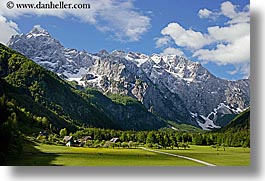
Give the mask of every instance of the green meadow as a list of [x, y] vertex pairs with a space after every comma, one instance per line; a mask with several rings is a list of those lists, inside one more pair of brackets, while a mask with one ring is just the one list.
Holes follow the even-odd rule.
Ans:
[[[111, 148], [94, 148], [72, 147], [60, 146], [41, 144], [35, 144], [30, 147], [25, 148], [23, 155], [16, 159], [10, 158], [9, 165], [27, 165], [31, 166], [38, 165], [47, 165], [70, 166], [205, 166], [202, 164], [185, 159], [144, 150], [139, 148], [135, 149]], [[250, 163], [250, 148], [236, 148], [228, 147], [225, 151], [205, 146], [192, 146], [188, 149], [173, 150], [167, 149], [157, 149], [160, 151], [176, 154], [198, 159], [219, 166], [248, 166]]]
[[217, 148], [213, 148], [210, 146], [203, 146], [191, 145], [189, 150], [176, 150], [178, 149], [170, 150], [171, 149], [163, 150], [159, 150], [161, 151], [185, 156], [197, 159], [214, 164], [218, 166], [249, 166], [250, 164], [250, 148], [234, 147], [226, 147], [224, 152], [223, 148], [219, 148], [217, 152]]

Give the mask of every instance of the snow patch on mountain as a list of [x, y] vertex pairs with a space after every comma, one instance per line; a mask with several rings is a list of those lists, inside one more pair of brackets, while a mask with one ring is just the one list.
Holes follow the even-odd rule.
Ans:
[[68, 81], [76, 81], [79, 85], [84, 86], [85, 86], [85, 81], [80, 80], [83, 78], [69, 78]]
[[207, 130], [215, 128], [220, 128], [221, 126], [217, 124], [218, 119], [222, 118], [225, 115], [234, 115], [238, 114], [243, 111], [239, 108], [234, 108], [225, 104], [226, 103], [220, 103], [217, 107], [213, 109], [214, 110], [207, 115], [208, 116], [198, 115], [200, 114], [190, 112], [191, 116], [196, 119], [196, 120], [198, 124], [202, 129]]
[[202, 129], [205, 130], [210, 130], [216, 128], [222, 128], [219, 126], [215, 125], [213, 121], [210, 119], [204, 116], [200, 115], [203, 120], [206, 120], [204, 121], [206, 122], [202, 123], [199, 121], [197, 121], [197, 122]]

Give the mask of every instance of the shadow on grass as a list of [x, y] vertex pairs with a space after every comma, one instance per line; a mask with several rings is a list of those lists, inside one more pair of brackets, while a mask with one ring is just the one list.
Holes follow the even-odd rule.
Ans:
[[25, 140], [23, 144], [23, 152], [19, 156], [15, 155], [8, 155], [7, 161], [7, 165], [10, 166], [60, 166], [62, 165], [58, 165], [52, 164], [52, 161], [59, 155], [52, 153], [45, 153], [41, 151], [36, 148], [37, 144], [29, 141]]

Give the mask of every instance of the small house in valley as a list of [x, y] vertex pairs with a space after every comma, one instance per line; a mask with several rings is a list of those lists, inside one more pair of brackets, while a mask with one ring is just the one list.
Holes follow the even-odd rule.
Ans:
[[120, 142], [120, 139], [116, 137], [117, 138], [114, 138], [110, 139], [110, 142], [115, 143]]
[[73, 140], [72, 136], [64, 136], [63, 141], [63, 142], [67, 142]]
[[85, 136], [83, 137], [83, 141], [85, 141], [85, 142], [89, 140], [92, 140], [92, 137], [90, 136]]
[[87, 141], [92, 140], [92, 137], [90, 136], [83, 136], [83, 137], [76, 140], [80, 143], [79, 146], [84, 146], [85, 145]]
[[70, 146], [68, 147], [72, 146], [73, 140], [72, 136], [64, 136], [63, 141], [65, 144], [66, 142], [66, 146]]

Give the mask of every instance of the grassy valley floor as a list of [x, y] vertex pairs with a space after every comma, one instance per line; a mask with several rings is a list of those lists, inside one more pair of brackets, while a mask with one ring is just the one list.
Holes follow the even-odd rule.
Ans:
[[214, 164], [218, 166], [249, 166], [250, 164], [250, 148], [234, 147], [226, 147], [224, 152], [223, 148], [219, 148], [218, 150], [209, 146], [203, 146], [191, 145], [189, 150], [176, 150], [178, 149], [172, 150], [169, 149], [165, 150], [161, 150], [161, 151], [169, 153], [181, 155], [205, 161]]
[[[20, 158], [14, 159], [11, 158], [8, 162], [8, 165], [45, 165], [78, 166], [203, 166], [205, 165], [188, 160], [176, 157], [147, 151], [141, 149], [103, 148], [92, 148], [70, 147], [40, 144], [35, 143], [35, 144], [25, 148], [24, 153]], [[246, 166], [250, 165], [250, 148], [236, 148], [228, 147], [225, 151], [207, 146], [192, 146], [188, 150], [179, 149], [181, 150], [173, 149], [175, 150], [165, 149], [158, 149], [161, 151], [194, 158], [214, 164], [218, 166]]]

